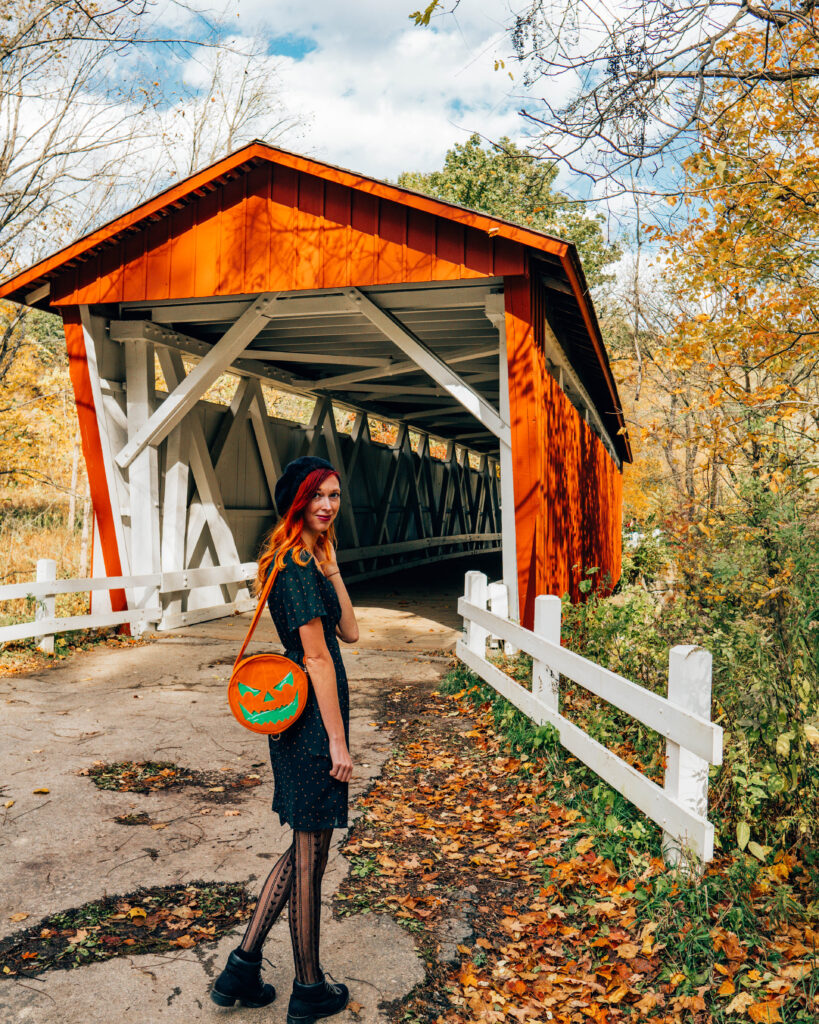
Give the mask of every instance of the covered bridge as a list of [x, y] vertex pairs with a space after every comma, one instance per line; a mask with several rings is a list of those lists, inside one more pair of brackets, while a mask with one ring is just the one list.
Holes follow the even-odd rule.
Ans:
[[[327, 456], [340, 470], [343, 494], [339, 553], [349, 579], [475, 552], [500, 550], [512, 615], [531, 627], [536, 594], [571, 592], [591, 566], [615, 582], [621, 570], [621, 465], [632, 457], [618, 396], [576, 249], [566, 241], [257, 142], [188, 178], [2, 284], [0, 297], [61, 314], [95, 516], [95, 574], [112, 576], [163, 573], [168, 583], [112, 593], [114, 610], [138, 604], [154, 610], [164, 629], [245, 607], [249, 597], [236, 567], [255, 559], [262, 536], [274, 520], [273, 487], [283, 464], [306, 451]], [[262, 387], [264, 383], [316, 399], [308, 425], [269, 416]], [[226, 371], [240, 377], [230, 407], [202, 400], [209, 387]], [[368, 421], [373, 417], [399, 425], [391, 447], [371, 440]], [[210, 586], [191, 591], [184, 573], [199, 566], [216, 566]], [[351, 432], [338, 431], [334, 409], [353, 412]], [[156, 388], [158, 364], [167, 390]]]

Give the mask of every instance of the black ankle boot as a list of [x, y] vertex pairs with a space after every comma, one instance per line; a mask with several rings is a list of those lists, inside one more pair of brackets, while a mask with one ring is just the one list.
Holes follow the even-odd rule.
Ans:
[[265, 1006], [273, 1002], [276, 996], [275, 987], [261, 981], [261, 952], [255, 955], [236, 949], [230, 953], [226, 966], [214, 983], [210, 995], [213, 1002], [220, 1006], [231, 1007], [237, 1000], [242, 1006], [254, 1008]]
[[349, 1001], [349, 991], [345, 985], [329, 981], [324, 976], [319, 983], [307, 985], [294, 981], [287, 1014], [287, 1024], [313, 1024], [318, 1019], [331, 1016], [345, 1009]]

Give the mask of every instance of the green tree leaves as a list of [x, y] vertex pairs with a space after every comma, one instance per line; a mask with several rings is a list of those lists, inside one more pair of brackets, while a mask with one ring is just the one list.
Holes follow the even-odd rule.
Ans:
[[484, 147], [478, 134], [474, 134], [464, 143], [457, 143], [446, 153], [442, 170], [428, 173], [406, 172], [399, 176], [398, 184], [448, 202], [454, 203], [566, 239], [577, 246], [589, 284], [593, 286], [612, 279], [606, 268], [619, 259], [621, 252], [618, 246], [607, 241], [603, 229], [606, 219], [601, 215], [588, 215], [582, 203], [573, 200], [553, 187], [558, 172], [555, 165], [540, 160], [505, 137]]

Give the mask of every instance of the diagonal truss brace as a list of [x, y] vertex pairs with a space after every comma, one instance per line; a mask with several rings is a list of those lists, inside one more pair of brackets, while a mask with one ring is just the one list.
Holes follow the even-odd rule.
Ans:
[[124, 470], [148, 445], [158, 446], [171, 431], [195, 405], [208, 388], [232, 363], [269, 321], [270, 309], [275, 302], [276, 294], [261, 294], [188, 375], [178, 384], [144, 425], [116, 456], [116, 463]]
[[502, 419], [497, 410], [420, 340], [390, 314], [378, 306], [358, 289], [350, 288], [344, 290], [352, 308], [358, 311], [369, 320], [390, 340], [454, 399], [476, 417], [490, 432], [509, 445], [511, 435], [509, 425]]

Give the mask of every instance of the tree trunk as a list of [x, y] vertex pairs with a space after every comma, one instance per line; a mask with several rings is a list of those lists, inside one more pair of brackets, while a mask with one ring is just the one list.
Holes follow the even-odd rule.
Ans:
[[75, 529], [76, 507], [76, 503], [78, 478], [80, 443], [79, 431], [76, 433], [73, 448], [71, 478], [69, 500], [68, 521], [67, 526], [72, 535]]
[[91, 508], [90, 493], [90, 488], [88, 482], [86, 482], [86, 491], [83, 503], [82, 525], [80, 555], [80, 578], [87, 578], [89, 565], [89, 544]]

